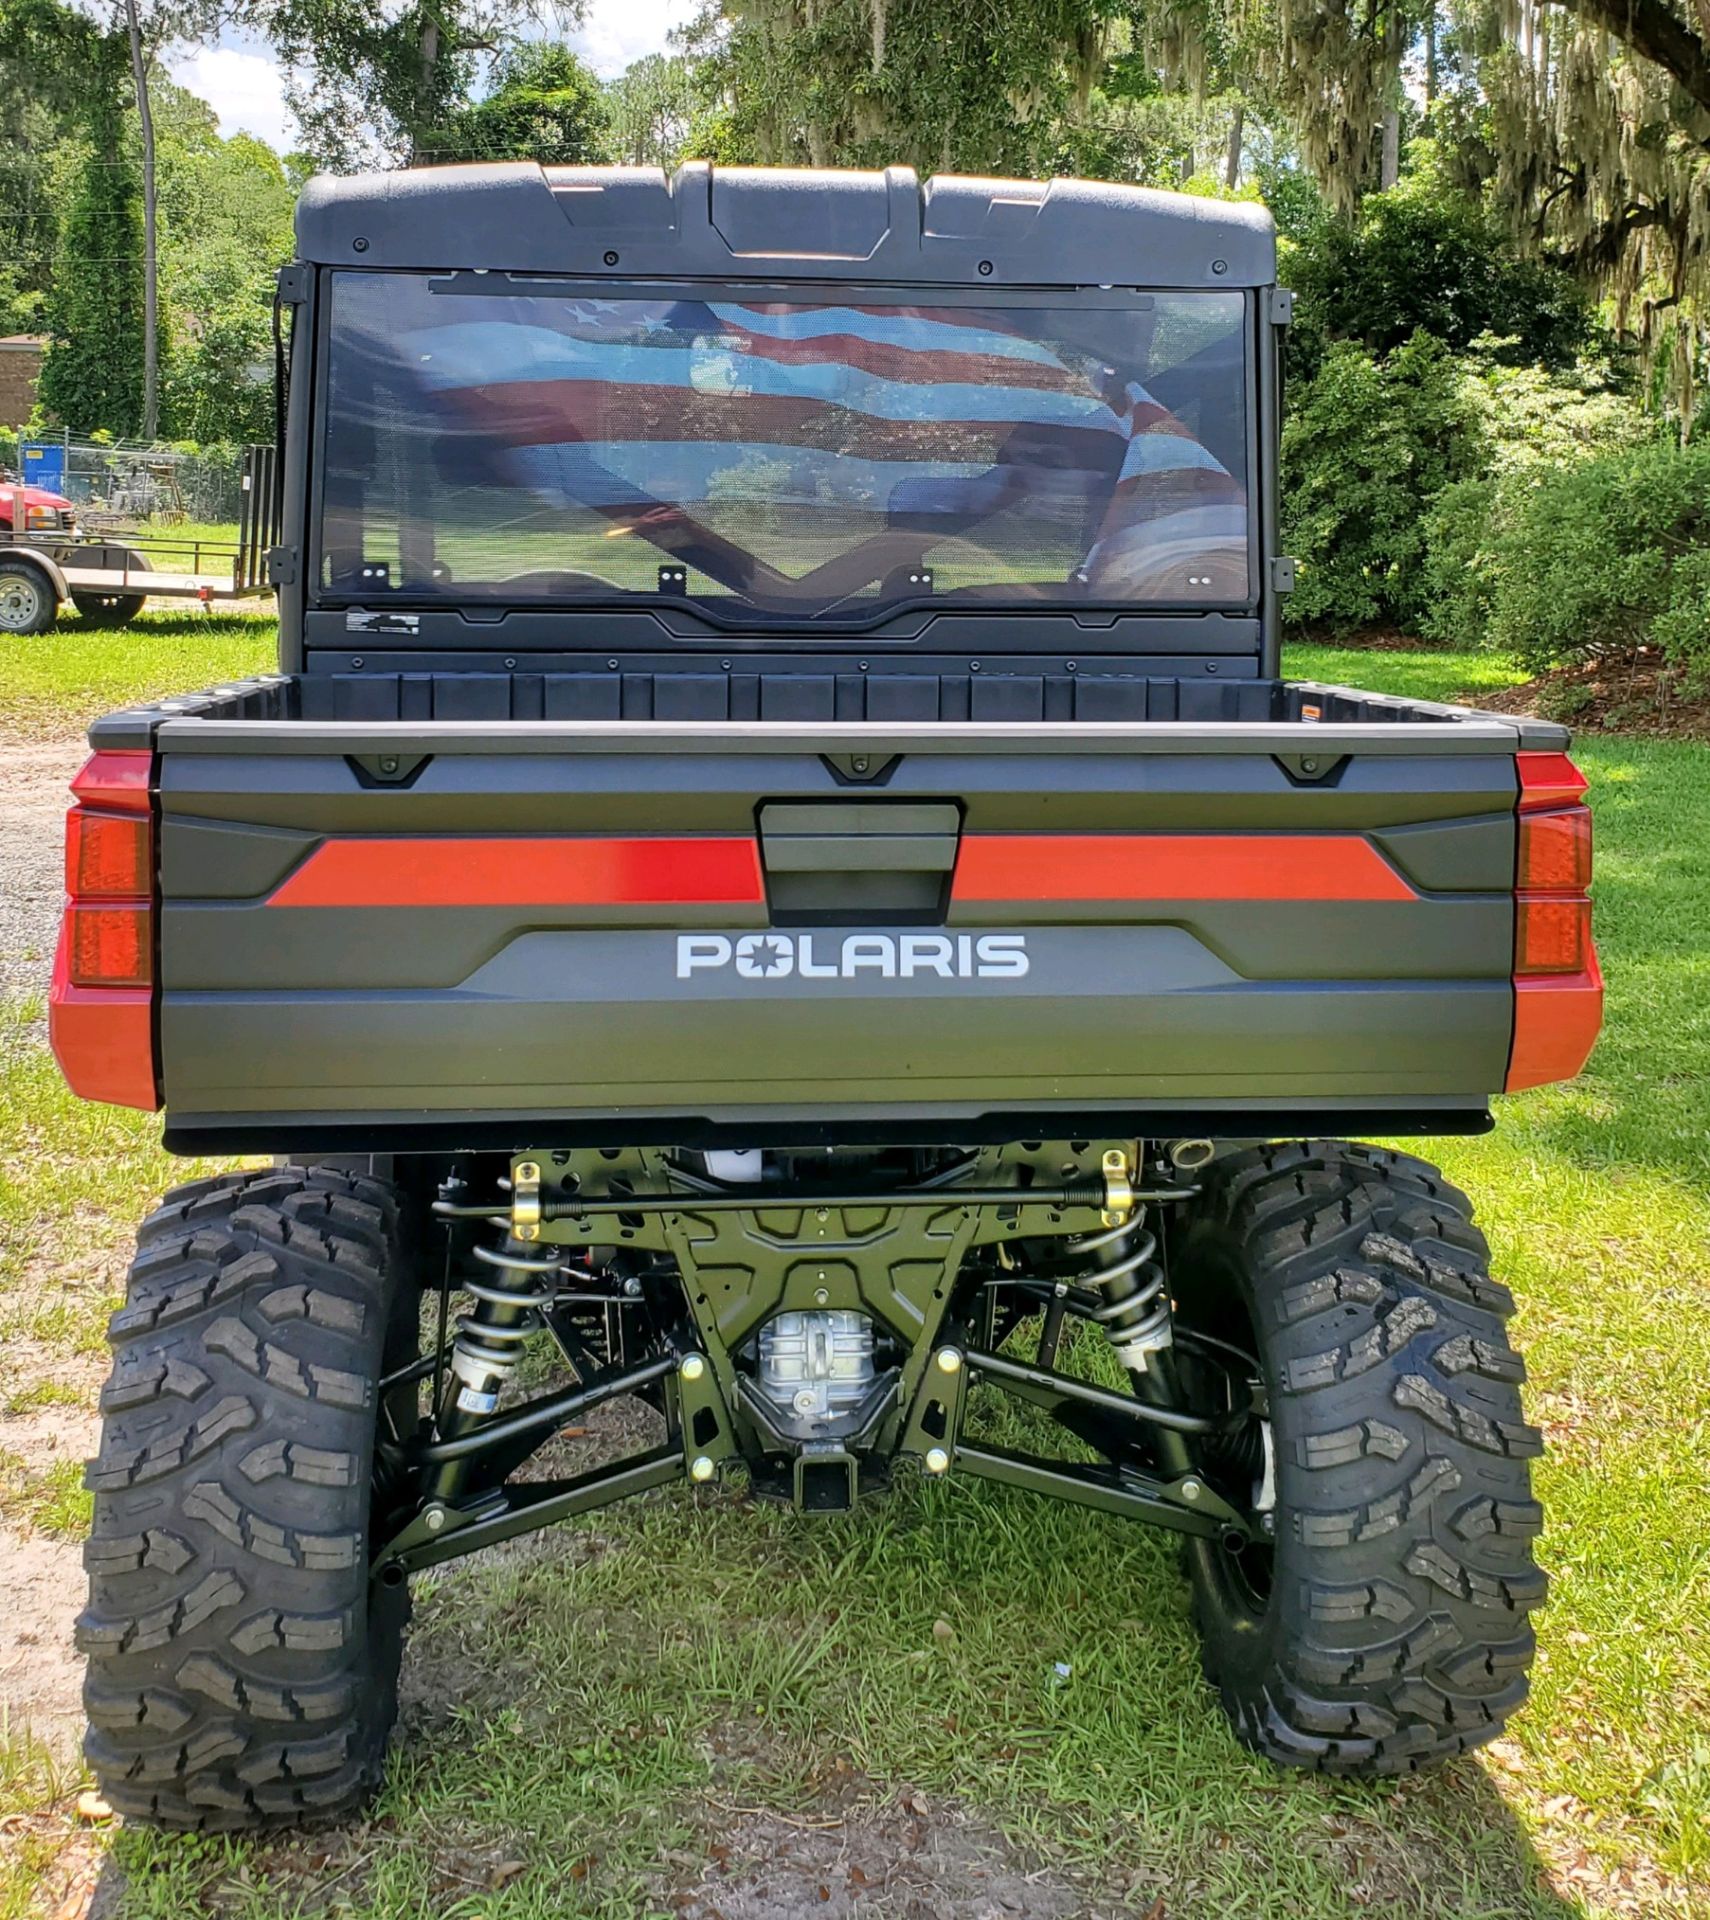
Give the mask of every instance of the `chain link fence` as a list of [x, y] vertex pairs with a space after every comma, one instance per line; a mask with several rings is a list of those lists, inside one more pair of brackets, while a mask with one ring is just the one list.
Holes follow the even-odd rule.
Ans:
[[56, 488], [75, 505], [81, 522], [94, 526], [108, 516], [116, 523], [169, 527], [181, 523], [234, 523], [239, 519], [243, 485], [244, 453], [242, 448], [206, 448], [193, 452], [138, 442], [105, 443], [72, 441], [63, 443], [63, 469]]

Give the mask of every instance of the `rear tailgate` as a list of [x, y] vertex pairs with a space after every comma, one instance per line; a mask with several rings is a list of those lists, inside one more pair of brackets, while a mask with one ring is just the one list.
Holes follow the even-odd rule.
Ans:
[[322, 1143], [379, 1126], [401, 1145], [438, 1120], [480, 1142], [483, 1122], [547, 1119], [599, 1140], [926, 1123], [1022, 1130], [1025, 1115], [1130, 1112], [1144, 1130], [1362, 1114], [1424, 1124], [1479, 1112], [1504, 1079], [1513, 1025], [1516, 727], [1496, 718], [1429, 724], [836, 725], [508, 722], [363, 723], [176, 718], [156, 729], [161, 894], [159, 1047], [171, 1139]]

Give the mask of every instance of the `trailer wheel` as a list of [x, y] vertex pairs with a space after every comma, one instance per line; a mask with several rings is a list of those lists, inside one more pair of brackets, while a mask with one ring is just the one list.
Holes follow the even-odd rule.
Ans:
[[[71, 595], [74, 606], [85, 621], [92, 625], [109, 627], [127, 624], [136, 618], [146, 604], [146, 596], [132, 593], [103, 594], [85, 590]], [[124, 550], [124, 565], [131, 572], [152, 570], [148, 558], [136, 550]]]
[[[1343, 1775], [1407, 1773], [1491, 1740], [1525, 1699], [1535, 1640], [1526, 1619], [1546, 1590], [1530, 1549], [1543, 1517], [1530, 1492], [1528, 1460], [1541, 1450], [1540, 1434], [1521, 1418], [1522, 1363], [1504, 1333], [1513, 1298], [1488, 1275], [1488, 1249], [1465, 1197], [1426, 1162], [1371, 1147], [1318, 1142], [1246, 1150], [1215, 1162], [1171, 1253], [1183, 1365], [1201, 1389], [1219, 1371], [1233, 1404], [1252, 1408], [1248, 1421], [1200, 1454], [1207, 1480], [1271, 1527], [1270, 1546], [1194, 1540], [1188, 1560], [1206, 1672], [1243, 1742], [1274, 1761]], [[1248, 1383], [1218, 1350], [1211, 1340], [1247, 1351], [1258, 1363]]]
[[49, 631], [57, 617], [57, 603], [53, 588], [43, 570], [25, 563], [0, 561], [0, 632], [21, 636], [33, 636]]
[[356, 1808], [377, 1784], [393, 1718], [408, 1591], [369, 1582], [370, 1531], [384, 1524], [373, 1495], [380, 1376], [413, 1352], [417, 1290], [404, 1266], [396, 1198], [386, 1183], [333, 1170], [288, 1168], [220, 1176], [179, 1188], [142, 1224], [126, 1303], [110, 1324], [114, 1366], [103, 1394], [103, 1438], [87, 1479], [95, 1494], [88, 1608], [77, 1627], [86, 1658], [87, 1755], [108, 1802], [124, 1816], [160, 1826], [206, 1830], [288, 1825]]

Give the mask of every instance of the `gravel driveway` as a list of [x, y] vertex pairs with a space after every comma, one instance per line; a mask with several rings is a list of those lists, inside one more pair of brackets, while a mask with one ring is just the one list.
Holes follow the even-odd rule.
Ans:
[[[0, 739], [0, 993], [5, 999], [46, 997], [63, 893], [63, 826], [68, 784], [89, 752], [85, 741], [76, 736], [48, 742]], [[79, 1543], [0, 1527], [0, 1614], [8, 1623], [0, 1658], [0, 1708], [31, 1728], [62, 1756], [74, 1754], [81, 1723], [79, 1699], [81, 1668], [71, 1643], [70, 1625], [84, 1586]], [[101, 1367], [95, 1361], [66, 1363], [59, 1377], [89, 1388], [88, 1407], [52, 1406], [0, 1417], [0, 1452], [34, 1473], [93, 1452], [95, 1429], [93, 1398]], [[14, 1341], [9, 1359], [22, 1373], [49, 1360]]]
[[48, 987], [63, 891], [62, 838], [68, 784], [89, 752], [81, 737], [58, 740], [22, 742], [0, 739], [0, 958], [0, 991], [10, 998], [45, 994]]

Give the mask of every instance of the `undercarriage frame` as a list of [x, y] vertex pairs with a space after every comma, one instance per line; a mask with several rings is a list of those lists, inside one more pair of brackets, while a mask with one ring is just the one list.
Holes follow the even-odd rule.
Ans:
[[[1272, 1515], [1215, 1469], [1224, 1438], [1264, 1413], [1256, 1361], [1173, 1325], [1166, 1270], [1169, 1215], [1198, 1192], [1189, 1175], [1205, 1144], [1074, 1141], [976, 1148], [923, 1170], [814, 1150], [764, 1168], [756, 1154], [737, 1168], [655, 1147], [517, 1154], [489, 1199], [473, 1192], [477, 1175], [447, 1180], [433, 1209], [445, 1236], [436, 1322], [426, 1353], [382, 1380], [372, 1574], [382, 1583], [673, 1482], [708, 1483], [739, 1467], [757, 1492], [811, 1511], [840, 1511], [888, 1483], [895, 1465], [995, 1481], [1229, 1545], [1265, 1542]], [[783, 1403], [763, 1388], [756, 1358], [766, 1329], [783, 1326], [824, 1343], [827, 1329], [860, 1329], [874, 1356], [835, 1410]], [[637, 1396], [664, 1417], [664, 1440], [570, 1477], [517, 1479], [518, 1471], [568, 1426], [619, 1396]], [[1057, 1455], [998, 1443], [971, 1409], [1000, 1400], [1044, 1414], [1070, 1451]], [[1077, 1376], [1058, 1364], [1066, 1328], [1101, 1327], [1130, 1391]], [[518, 1396], [514, 1378], [526, 1349], [547, 1341], [571, 1373], [569, 1388]], [[1030, 1355], [1009, 1350], [1019, 1329], [1038, 1320]], [[472, 1311], [452, 1317], [453, 1294], [471, 1297]]]

